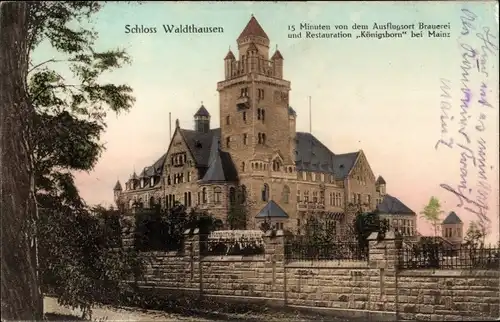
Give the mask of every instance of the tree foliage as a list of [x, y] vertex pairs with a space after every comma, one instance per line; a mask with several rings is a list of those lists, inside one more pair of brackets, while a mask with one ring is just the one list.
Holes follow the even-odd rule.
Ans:
[[248, 198], [246, 189], [241, 185], [235, 192], [235, 196], [230, 196], [231, 201], [229, 211], [227, 217], [227, 222], [230, 230], [242, 230], [246, 229], [249, 216], [253, 205], [252, 201]]
[[428, 203], [420, 213], [422, 217], [423, 218], [427, 221], [430, 222], [434, 229], [434, 236], [437, 236], [437, 231], [439, 223], [440, 217], [444, 212], [441, 209], [441, 205], [439, 199], [433, 196], [432, 196], [429, 201]]
[[464, 238], [465, 243], [470, 246], [476, 248], [483, 247], [486, 234], [485, 230], [476, 222], [472, 221], [469, 225], [468, 229]]
[[[116, 294], [123, 286], [121, 281], [137, 263], [136, 255], [131, 249], [111, 247], [113, 240], [95, 214], [103, 214], [103, 209], [90, 209], [81, 198], [73, 180], [73, 171], [92, 171], [104, 148], [99, 139], [106, 127], [105, 119], [109, 112], [119, 113], [130, 109], [135, 101], [129, 85], [103, 82], [104, 76], [130, 62], [130, 58], [122, 48], [102, 50], [95, 45], [99, 35], [93, 30], [90, 20], [102, 7], [104, 3], [95, 1], [71, 1], [49, 2], [30, 2], [29, 12], [27, 56], [30, 60], [30, 67], [25, 76], [30, 101], [37, 114], [28, 121], [32, 134], [31, 142], [37, 204], [40, 210], [39, 231], [41, 256], [43, 281], [50, 282], [53, 290], [57, 292], [62, 304], [81, 308], [87, 314], [100, 295], [95, 290]], [[45, 61], [35, 62], [33, 57], [40, 45], [47, 45], [55, 52], [55, 56]]]

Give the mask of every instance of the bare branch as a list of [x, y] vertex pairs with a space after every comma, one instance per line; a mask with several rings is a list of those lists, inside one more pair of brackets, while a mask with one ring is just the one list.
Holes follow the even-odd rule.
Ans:
[[65, 62], [69, 60], [62, 60], [50, 59], [46, 61], [45, 61], [34, 66], [28, 71], [28, 75], [30, 73], [37, 68], [38, 68], [43, 65], [51, 62], [55, 63], [60, 62]]

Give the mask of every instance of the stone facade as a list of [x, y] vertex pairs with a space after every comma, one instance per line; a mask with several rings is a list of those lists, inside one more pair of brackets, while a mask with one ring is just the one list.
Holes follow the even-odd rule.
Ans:
[[378, 321], [386, 320], [395, 321], [407, 320], [436, 321], [468, 320], [472, 321], [497, 319], [499, 315], [500, 300], [498, 296], [500, 272], [496, 271], [470, 270], [436, 270], [426, 269], [397, 271], [398, 254], [393, 234], [388, 233], [386, 240], [377, 241], [375, 236], [371, 236], [369, 256], [368, 261], [308, 261], [286, 262], [284, 255], [284, 238], [280, 230], [277, 236], [265, 235], [265, 254], [258, 256], [201, 256], [199, 250], [199, 236], [195, 234], [187, 238], [183, 255], [160, 253], [151, 253], [152, 259], [145, 281], [139, 283], [141, 288], [155, 291], [180, 292], [209, 297], [223, 301], [253, 301], [294, 308], [305, 308], [343, 317], [355, 317]]
[[[146, 168], [138, 175], [134, 173], [126, 183], [124, 191], [118, 181], [115, 190], [115, 201], [126, 209], [136, 205], [147, 207], [157, 204], [167, 208], [177, 201], [189, 206], [207, 209], [225, 222], [232, 202], [243, 201], [247, 214], [248, 228], [256, 228], [263, 220], [270, 220], [281, 228], [293, 231], [304, 223], [308, 216], [329, 216], [340, 222], [346, 222], [345, 209], [348, 204], [362, 205], [366, 210], [374, 210], [385, 196], [385, 180], [382, 184], [376, 178], [363, 151], [341, 154], [333, 153], [311, 134], [296, 131], [296, 114], [289, 103], [290, 81], [283, 79], [284, 58], [278, 50], [269, 58], [269, 38], [253, 16], [237, 40], [238, 46], [237, 58], [230, 50], [224, 60], [225, 78], [216, 85], [219, 95], [220, 129], [210, 129], [210, 115], [203, 105], [195, 115], [195, 130], [181, 129], [178, 121], [168, 151], [151, 166]], [[272, 199], [281, 209], [280, 214], [271, 213], [263, 214], [262, 210]], [[231, 198], [231, 191], [235, 191], [244, 196]]]

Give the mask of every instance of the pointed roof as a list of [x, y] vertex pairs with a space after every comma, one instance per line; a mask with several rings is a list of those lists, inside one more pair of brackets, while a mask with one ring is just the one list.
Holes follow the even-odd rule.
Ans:
[[397, 198], [390, 195], [385, 195], [381, 203], [377, 207], [375, 211], [377, 213], [387, 214], [402, 215], [416, 215], [416, 213], [408, 207], [402, 202]]
[[442, 223], [443, 224], [459, 224], [463, 223], [456, 213], [453, 211], [452, 210], [444, 220]]
[[195, 114], [194, 116], [205, 116], [209, 117], [210, 115], [206, 108], [203, 106], [205, 105], [201, 105], [201, 106]]
[[276, 50], [276, 51], [271, 58], [271, 60], [284, 60], [283, 56], [282, 55], [279, 50]]
[[115, 185], [113, 190], [116, 191], [122, 191], [122, 187], [120, 182], [118, 179]]
[[379, 175], [379, 176], [376, 181], [376, 185], [385, 184], [386, 184], [386, 182], [383, 177]]
[[240, 35], [237, 39], [238, 40], [251, 36], [256, 36], [264, 38], [268, 40], [269, 40], [268, 36], [267, 35], [255, 17], [254, 18], [253, 14], [250, 20]]
[[232, 51], [230, 50], [229, 50], [225, 58], [223, 59], [228, 60], [228, 59], [230, 60], [234, 60], [235, 58], [235, 57]]
[[138, 179], [138, 177], [135, 171], [134, 171], [132, 175], [131, 174], [131, 179]]
[[288, 215], [275, 201], [271, 200], [262, 209], [256, 216], [256, 218], [286, 218], [290, 217]]
[[204, 176], [201, 181], [202, 183], [217, 182], [233, 182], [237, 181], [237, 172], [231, 157], [229, 153], [220, 150], [219, 137], [214, 135], [210, 149], [209, 166]]

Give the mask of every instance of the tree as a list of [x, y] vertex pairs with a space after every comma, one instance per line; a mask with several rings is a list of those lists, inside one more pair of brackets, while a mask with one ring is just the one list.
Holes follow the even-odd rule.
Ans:
[[466, 244], [475, 248], [482, 247], [484, 246], [484, 241], [486, 236], [486, 232], [483, 227], [480, 226], [477, 222], [473, 221], [469, 224], [469, 225], [468, 229], [464, 238]]
[[[95, 298], [89, 298], [84, 291], [86, 287], [99, 287], [93, 271], [95, 265], [85, 259], [88, 253], [85, 247], [100, 235], [98, 228], [90, 229], [87, 235], [77, 235], [76, 227], [94, 227], [86, 204], [80, 197], [73, 179], [72, 171], [88, 171], [93, 168], [104, 148], [98, 139], [105, 128], [105, 117], [108, 111], [119, 112], [128, 110], [134, 101], [130, 86], [101, 83], [99, 77], [131, 61], [126, 53], [120, 49], [98, 52], [93, 44], [98, 35], [90, 28], [82, 28], [82, 22], [101, 9], [102, 4], [96, 1], [56, 2], [29, 2], [24, 4], [2, 3], [2, 81], [8, 80], [2, 90], [10, 96], [1, 102], [7, 102], [5, 123], [2, 127], [2, 133], [9, 133], [7, 137], [2, 137], [2, 180], [2, 216], [12, 220], [12, 225], [2, 225], [2, 246], [8, 245], [9, 250], [21, 254], [21, 259], [9, 259], [10, 253], [2, 253], [2, 259], [8, 265], [2, 265], [2, 294], [3, 313], [24, 319], [38, 318], [41, 312], [36, 280], [36, 243], [31, 236], [37, 227], [40, 231], [40, 244], [51, 249], [41, 249], [42, 262], [47, 262], [53, 272], [74, 293], [63, 296], [65, 304], [89, 308]], [[32, 53], [45, 40], [62, 58], [53, 58], [43, 62], [33, 62]], [[9, 279], [9, 271], [4, 274], [4, 269], [12, 271], [15, 263], [16, 271], [25, 276]], [[64, 64], [74, 75], [61, 74], [57, 64]], [[64, 232], [59, 229], [59, 219], [66, 221]], [[67, 254], [71, 249], [76, 260], [68, 261]], [[114, 265], [122, 265], [121, 259], [111, 256], [115, 260]], [[44, 214], [37, 222], [37, 208]], [[4, 201], [4, 196], [11, 194], [16, 197]], [[59, 231], [62, 235], [56, 236], [53, 231]], [[4, 235], [4, 227], [11, 228]], [[7, 158], [13, 158], [8, 162], [3, 162]], [[35, 246], [30, 250], [28, 243]], [[31, 250], [34, 255], [28, 257]], [[82, 265], [73, 265], [74, 261]]]
[[429, 201], [428, 203], [420, 213], [422, 218], [423, 218], [429, 222], [430, 222], [434, 229], [434, 237], [438, 236], [437, 235], [437, 231], [441, 214], [445, 213], [441, 209], [441, 205], [439, 199], [433, 196], [432, 196]]
[[33, 107], [27, 95], [25, 77], [28, 67], [27, 51], [28, 45], [28, 12], [31, 4], [24, 2], [1, 2], [0, 7], [0, 78], [1, 143], [1, 207], [2, 231], [1, 235], [2, 259], [2, 319], [11, 320], [40, 320], [43, 315], [43, 304], [37, 276], [36, 219], [37, 214], [33, 190], [33, 165], [30, 152], [32, 132], [31, 123], [34, 113]]
[[252, 206], [254, 205], [253, 201], [248, 197], [247, 192], [244, 186], [240, 186], [235, 190], [234, 195], [230, 195], [230, 205], [227, 217], [227, 222], [231, 230], [246, 229], [248, 220], [251, 213]]

